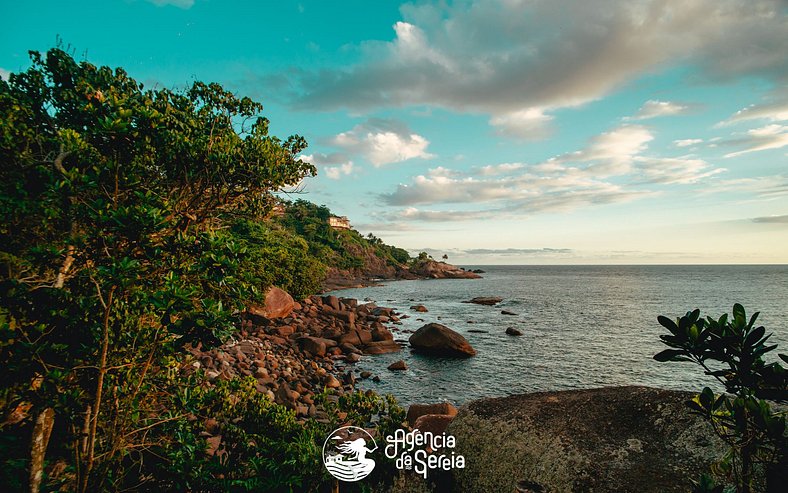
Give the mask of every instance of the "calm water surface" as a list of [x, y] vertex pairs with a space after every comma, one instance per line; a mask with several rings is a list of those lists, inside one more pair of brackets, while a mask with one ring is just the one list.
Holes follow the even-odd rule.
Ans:
[[[406, 348], [400, 353], [363, 357], [355, 368], [381, 375], [381, 383], [363, 382], [360, 387], [394, 394], [403, 404], [446, 400], [457, 404], [483, 397], [538, 391], [634, 384], [676, 389], [697, 390], [713, 382], [690, 363], [657, 363], [651, 357], [664, 348], [657, 337], [665, 332], [655, 320], [660, 313], [673, 318], [695, 308], [715, 316], [731, 311], [733, 303], [741, 302], [749, 312], [760, 311], [759, 323], [765, 325], [782, 352], [788, 352], [788, 265], [774, 266], [482, 266], [484, 279], [399, 281], [376, 287], [345, 290], [334, 293], [340, 296], [374, 300], [381, 306], [391, 306], [411, 316], [397, 328], [414, 330], [429, 322], [439, 322], [463, 334], [479, 353], [470, 359], [446, 359], [413, 354]], [[478, 296], [499, 296], [505, 300], [494, 308], [460, 302]], [[387, 365], [403, 358], [410, 369], [403, 372], [388, 372]], [[430, 312], [419, 314], [408, 309], [412, 304], [424, 304]], [[511, 325], [524, 333], [521, 337], [508, 336], [503, 332]], [[394, 332], [396, 340], [407, 340], [408, 333]], [[502, 315], [501, 310], [513, 311], [517, 316]], [[483, 330], [487, 333], [473, 333], [468, 330]]]

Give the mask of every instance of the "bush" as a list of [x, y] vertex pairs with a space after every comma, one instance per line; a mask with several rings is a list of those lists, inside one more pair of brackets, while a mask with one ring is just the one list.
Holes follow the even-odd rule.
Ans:
[[[725, 313], [717, 319], [711, 317], [701, 318], [699, 310], [692, 311], [674, 321], [664, 316], [658, 317], [658, 322], [671, 333], [659, 337], [669, 348], [653, 356], [658, 361], [694, 362], [703, 368], [706, 374], [715, 377], [728, 393], [716, 395], [708, 386], [693, 400], [687, 403], [694, 412], [709, 421], [717, 435], [730, 446], [730, 452], [720, 466], [720, 472], [733, 481], [739, 493], [752, 492], [759, 466], [763, 469], [771, 486], [785, 485], [788, 480], [788, 441], [785, 436], [786, 426], [785, 413], [773, 410], [769, 401], [788, 402], [788, 373], [778, 362], [766, 363], [762, 357], [778, 346], [766, 344], [771, 336], [763, 326], [754, 326], [759, 314], [755, 313], [748, 319], [743, 305], [735, 304], [731, 321]], [[695, 491], [722, 491], [705, 476], [695, 487]], [[779, 354], [780, 359], [788, 363], [788, 356]]]

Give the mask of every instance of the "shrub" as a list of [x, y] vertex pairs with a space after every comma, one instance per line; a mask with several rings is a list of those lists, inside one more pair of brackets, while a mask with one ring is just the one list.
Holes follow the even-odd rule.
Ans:
[[[759, 312], [748, 319], [743, 305], [734, 304], [731, 320], [726, 313], [716, 319], [711, 317], [701, 318], [699, 309], [692, 311], [674, 321], [664, 316], [658, 317], [658, 322], [671, 333], [659, 337], [669, 348], [653, 356], [658, 361], [694, 362], [703, 368], [706, 374], [717, 379], [727, 393], [717, 395], [708, 386], [694, 399], [688, 403], [693, 412], [703, 417], [713, 426], [715, 433], [730, 446], [730, 452], [720, 466], [720, 471], [733, 479], [738, 493], [746, 493], [752, 491], [758, 466], [762, 466], [771, 485], [786, 484], [788, 444], [785, 434], [786, 428], [786, 413], [773, 410], [770, 401], [788, 402], [788, 373], [778, 362], [766, 363], [762, 357], [778, 346], [766, 344], [769, 338], [764, 327], [755, 325]], [[720, 491], [706, 476], [696, 486], [696, 491]], [[788, 363], [788, 356], [779, 354], [780, 359]]]

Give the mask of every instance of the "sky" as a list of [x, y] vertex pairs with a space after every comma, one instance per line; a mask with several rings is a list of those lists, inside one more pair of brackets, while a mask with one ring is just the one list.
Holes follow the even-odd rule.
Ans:
[[310, 144], [301, 156], [318, 167], [318, 177], [306, 179], [298, 197], [329, 206], [336, 214], [348, 216], [354, 228], [416, 253], [422, 250], [464, 265], [505, 264], [659, 264], [788, 263], [788, 3], [777, 0], [544, 0], [401, 2], [377, 0], [275, 2], [202, 0], [0, 1], [0, 78], [29, 67], [28, 50], [45, 51], [60, 42], [93, 64], [124, 68], [147, 87], [185, 88], [196, 80], [216, 83], [261, 102], [275, 136], [303, 135]]

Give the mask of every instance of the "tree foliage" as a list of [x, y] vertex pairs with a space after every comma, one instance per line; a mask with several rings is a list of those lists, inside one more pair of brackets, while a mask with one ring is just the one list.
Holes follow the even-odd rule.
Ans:
[[[759, 466], [769, 485], [784, 485], [786, 480], [786, 466], [788, 458], [788, 444], [785, 413], [773, 409], [771, 402], [788, 402], [788, 371], [777, 362], [768, 363], [762, 358], [778, 346], [767, 344], [772, 334], [767, 334], [764, 326], [755, 326], [759, 313], [754, 313], [749, 319], [743, 306], [736, 303], [730, 320], [726, 313], [716, 319], [711, 317], [702, 318], [699, 310], [695, 310], [675, 320], [662, 316], [657, 321], [671, 333], [659, 337], [669, 348], [653, 356], [657, 361], [694, 362], [702, 367], [706, 374], [717, 379], [727, 392], [717, 395], [708, 386], [694, 399], [688, 403], [693, 412], [709, 421], [717, 434], [730, 446], [730, 453], [721, 465], [721, 472], [732, 478], [739, 493], [752, 492]], [[695, 491], [722, 491], [721, 487], [714, 485], [708, 476], [696, 484]], [[788, 356], [780, 353], [779, 358], [788, 364]]]
[[[296, 158], [307, 144], [299, 135], [282, 140], [268, 134], [268, 120], [258, 115], [263, 106], [247, 98], [239, 98], [216, 84], [195, 83], [188, 90], [146, 89], [124, 71], [77, 61], [61, 49], [53, 49], [44, 55], [31, 51], [32, 67], [0, 82], [0, 356], [5, 371], [0, 402], [4, 416], [40, 416], [45, 409], [54, 409], [53, 441], [76, 490], [87, 491], [123, 488], [129, 460], [139, 459], [141, 451], [164, 446], [171, 438], [156, 432], [165, 423], [181, 419], [180, 408], [173, 400], [178, 346], [191, 341], [216, 342], [232, 329], [233, 312], [260, 295], [261, 283], [272, 280], [249, 266], [249, 249], [255, 245], [255, 234], [235, 235], [224, 229], [239, 217], [258, 217], [270, 206], [271, 193], [315, 173], [315, 167]], [[32, 427], [32, 418], [13, 423], [7, 419], [2, 427]], [[4, 455], [12, 459], [17, 445], [6, 441]]]

